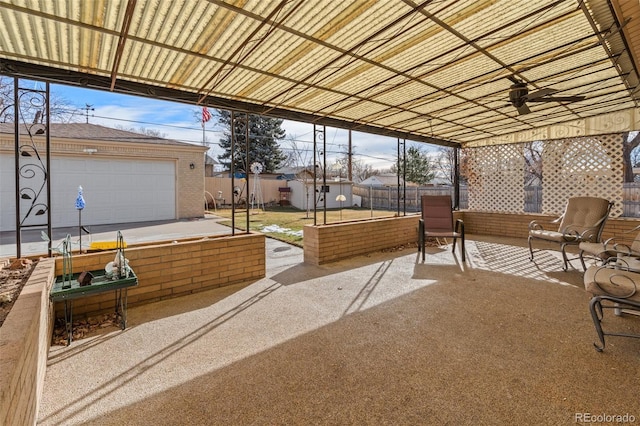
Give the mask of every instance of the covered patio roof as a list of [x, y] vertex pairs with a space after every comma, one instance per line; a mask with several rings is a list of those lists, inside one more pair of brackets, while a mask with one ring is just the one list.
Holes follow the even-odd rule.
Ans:
[[559, 123], [580, 122], [614, 112], [635, 110], [639, 101], [640, 5], [637, 1], [605, 0], [446, 0], [442, 1], [380, 0], [283, 0], [277, 1], [245, 0], [157, 0], [101, 1], [63, 0], [52, 2], [25, 0], [0, 0], [0, 73], [228, 109], [232, 109], [442, 145], [458, 146], [485, 140], [504, 139]]

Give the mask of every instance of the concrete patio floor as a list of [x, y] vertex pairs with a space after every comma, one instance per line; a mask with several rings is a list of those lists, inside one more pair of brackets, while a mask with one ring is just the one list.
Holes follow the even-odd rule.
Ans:
[[[380, 252], [319, 267], [302, 263], [302, 250], [267, 238], [267, 277], [257, 282], [220, 289], [129, 309], [129, 327], [123, 331], [110, 329], [97, 336], [75, 341], [68, 347], [51, 347], [38, 425], [94, 424], [99, 425], [392, 424], [396, 425], [573, 424], [589, 415], [630, 415], [640, 422], [640, 339], [609, 337], [604, 353], [596, 352], [591, 343], [596, 339], [580, 271], [563, 272], [558, 252], [537, 252], [536, 263], [529, 262], [525, 241], [473, 237], [467, 243], [468, 259], [466, 267], [449, 251], [430, 247], [426, 262], [422, 263], [415, 249]], [[606, 325], [640, 332], [640, 317], [607, 318]]]

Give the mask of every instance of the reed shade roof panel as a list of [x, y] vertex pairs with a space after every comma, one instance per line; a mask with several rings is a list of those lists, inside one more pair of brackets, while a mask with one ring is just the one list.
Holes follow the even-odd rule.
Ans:
[[[493, 138], [636, 107], [638, 99], [638, 61], [640, 54], [640, 3], [617, 0], [313, 0], [95, 0], [60, 0], [49, 2], [33, 0], [0, 0], [0, 73], [173, 100], [268, 115], [453, 146], [485, 138]], [[553, 96], [586, 96], [575, 102], [527, 102], [531, 112], [522, 116], [509, 101], [509, 89], [516, 79], [526, 83], [529, 92], [547, 88], [558, 90]]]

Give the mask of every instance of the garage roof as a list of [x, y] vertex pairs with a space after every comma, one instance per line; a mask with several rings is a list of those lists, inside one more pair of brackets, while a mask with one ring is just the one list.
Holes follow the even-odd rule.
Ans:
[[[447, 145], [456, 145], [637, 107], [638, 97], [638, 61], [640, 53], [640, 6], [637, 1], [599, 0], [445, 0], [416, 2], [409, 0], [207, 0], [60, 0], [56, 1], [0, 0], [0, 73], [23, 76], [256, 113]], [[518, 109], [509, 102], [509, 87], [521, 81], [539, 102], [529, 101]]]
[[[202, 150], [207, 150], [207, 147], [192, 144], [150, 135], [138, 133], [87, 123], [50, 123], [50, 133], [52, 137], [70, 139], [93, 140], [101, 142], [118, 143], [123, 142], [178, 146], [186, 148], [198, 147]], [[14, 134], [15, 128], [14, 123], [0, 123], [0, 135], [5, 134]], [[22, 135], [28, 135], [30, 130], [27, 126], [19, 126], [19, 130]]]

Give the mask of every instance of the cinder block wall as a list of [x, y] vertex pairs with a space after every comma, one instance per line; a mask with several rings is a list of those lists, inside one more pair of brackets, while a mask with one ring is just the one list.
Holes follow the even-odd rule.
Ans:
[[0, 425], [36, 425], [40, 399], [44, 384], [47, 358], [52, 331], [53, 317], [52, 305], [49, 300], [50, 285], [54, 277], [54, 260], [50, 258], [40, 260], [0, 329]]
[[322, 225], [306, 225], [303, 230], [304, 240], [304, 262], [318, 265], [401, 245], [409, 243], [417, 243], [419, 215], [395, 217]]
[[[139, 285], [128, 290], [128, 305], [133, 306], [184, 295], [232, 284], [257, 280], [264, 277], [266, 273], [265, 254], [265, 235], [256, 233], [231, 236], [215, 236], [202, 239], [181, 240], [176, 243], [171, 242], [126, 248], [125, 255], [138, 278]], [[89, 316], [114, 310], [114, 299], [113, 292], [107, 292], [100, 295], [73, 300], [73, 316], [85, 314]], [[73, 272], [102, 270], [107, 263], [114, 260], [115, 250], [72, 256]], [[57, 257], [56, 262], [56, 275], [62, 275], [62, 257]], [[56, 304], [56, 315], [62, 317], [64, 304], [61, 302]]]

